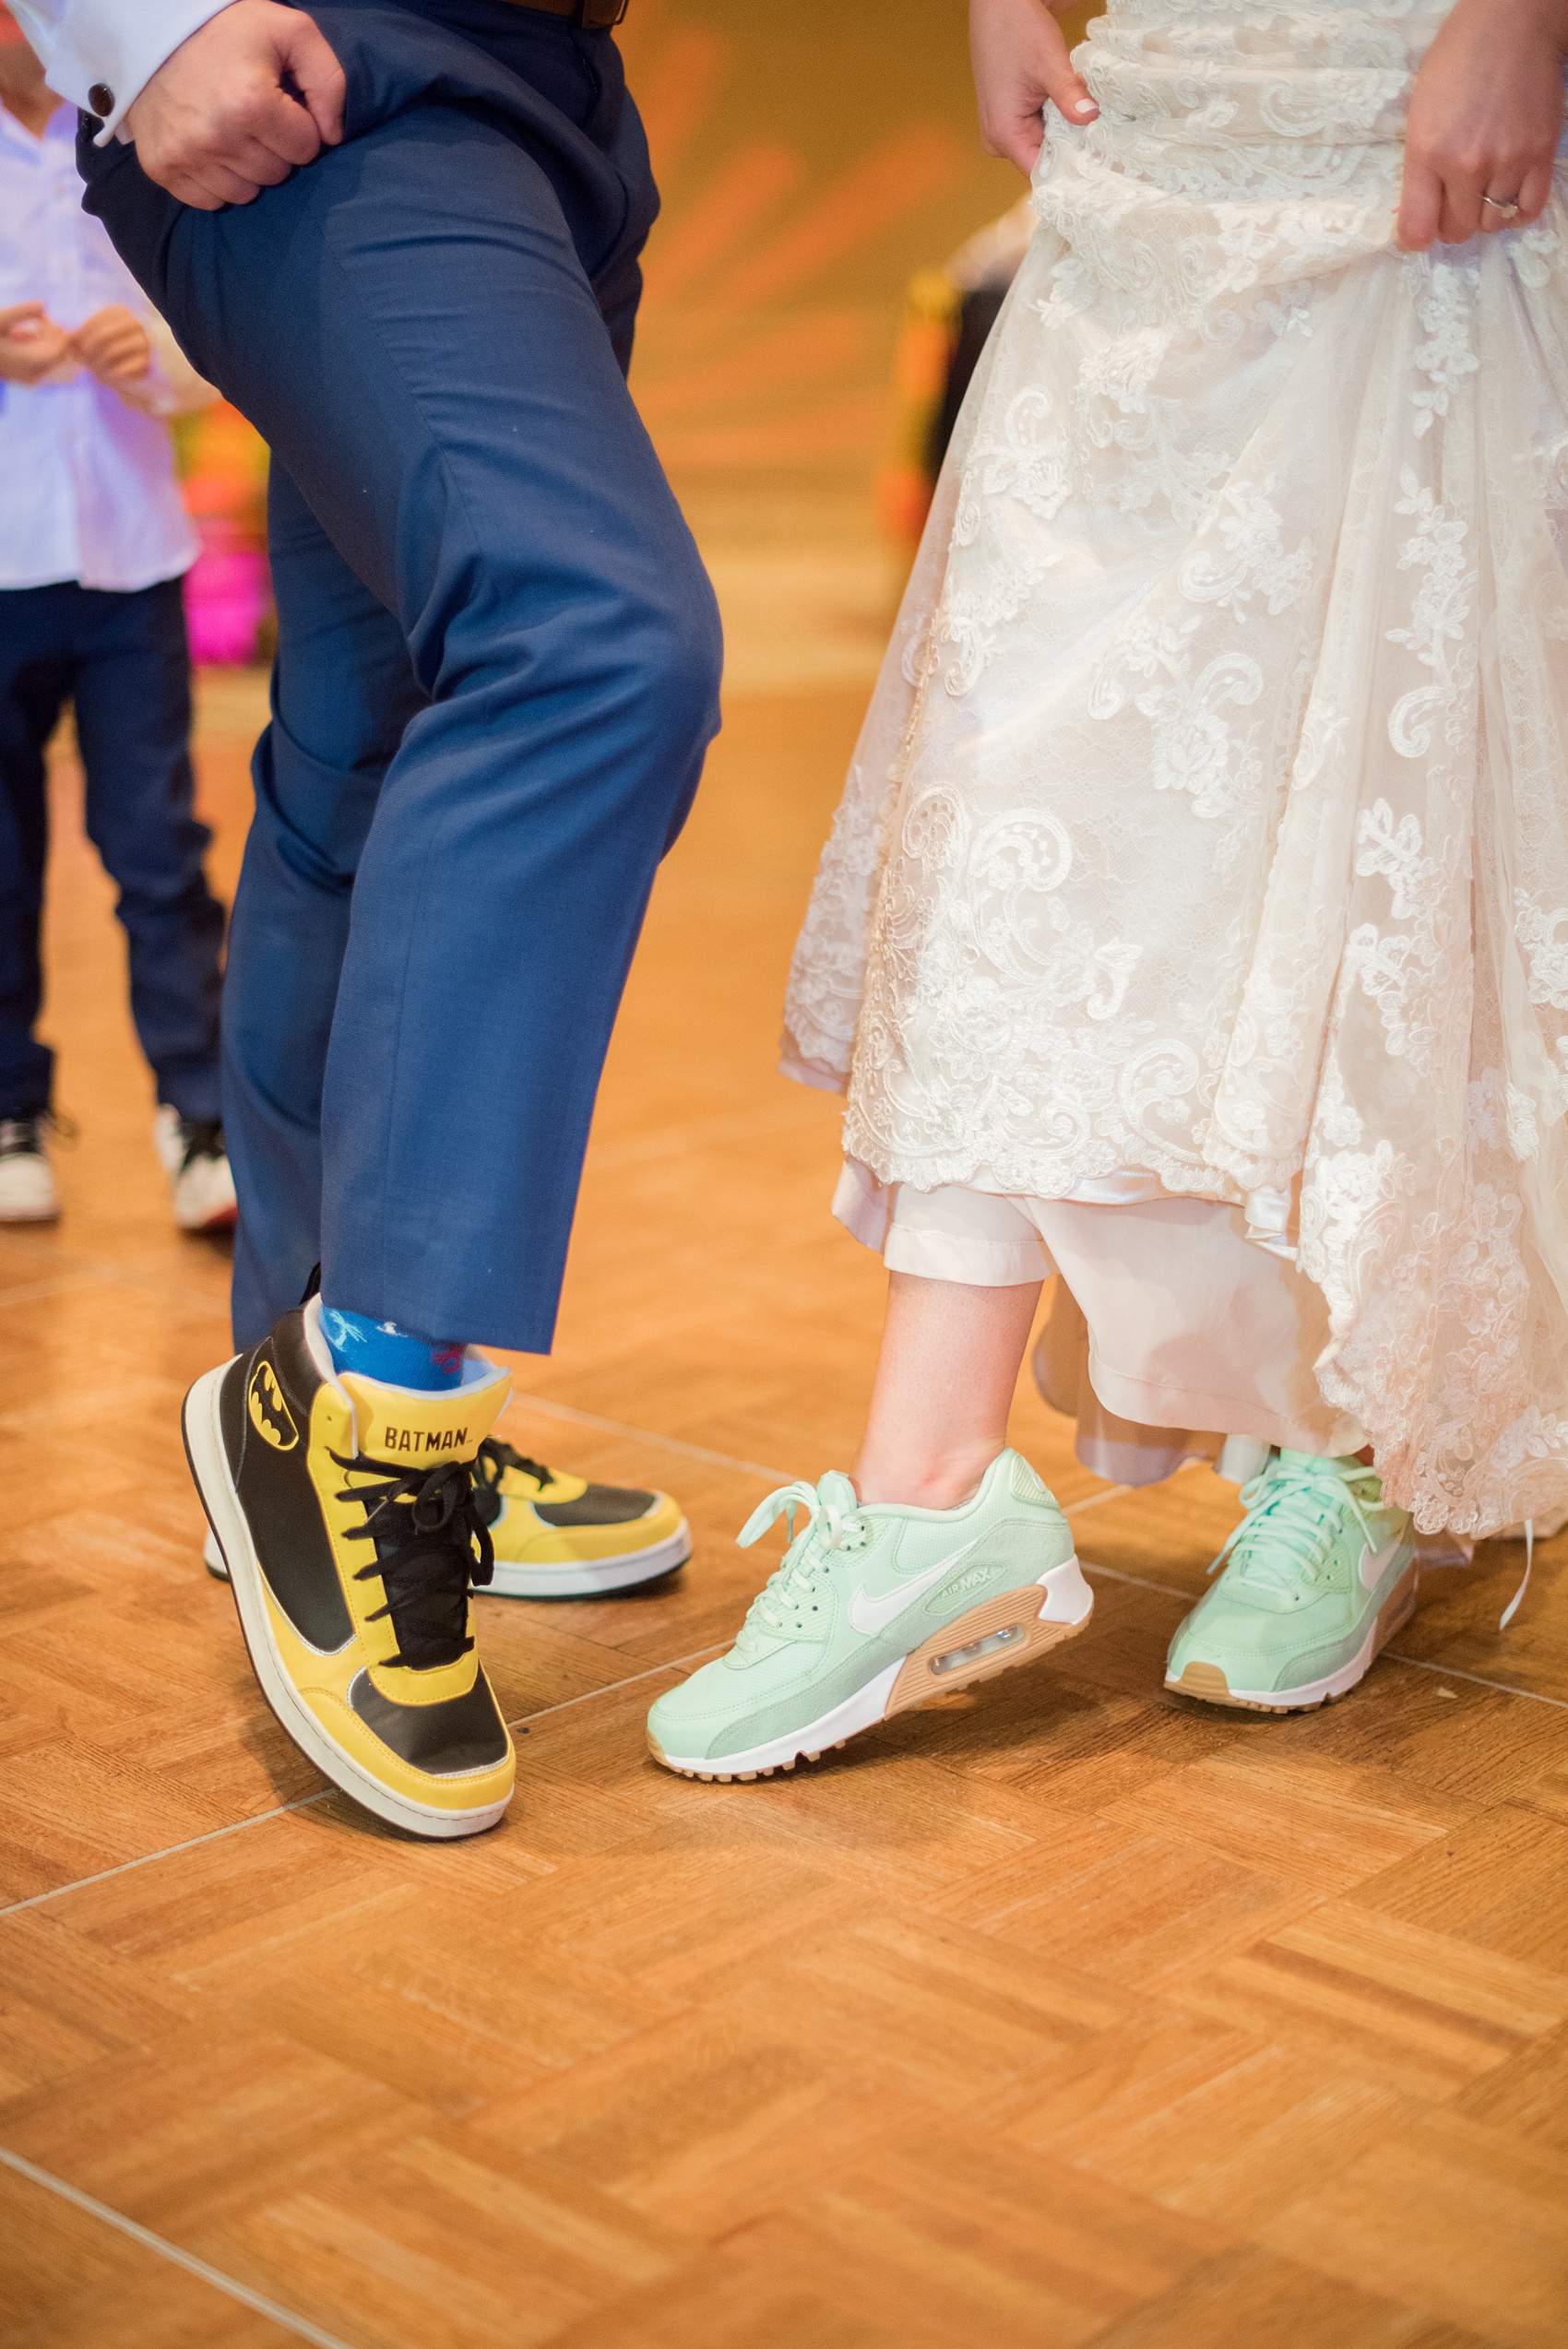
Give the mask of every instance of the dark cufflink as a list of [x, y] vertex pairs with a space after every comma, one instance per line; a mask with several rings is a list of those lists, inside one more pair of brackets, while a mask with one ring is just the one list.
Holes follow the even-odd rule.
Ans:
[[114, 91], [106, 84], [101, 81], [92, 85], [88, 93], [90, 108], [101, 121], [113, 113], [115, 104]]

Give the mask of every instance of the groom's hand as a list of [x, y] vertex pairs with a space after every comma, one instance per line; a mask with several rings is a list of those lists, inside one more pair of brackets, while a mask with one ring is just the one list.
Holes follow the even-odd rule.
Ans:
[[345, 76], [332, 50], [308, 14], [267, 0], [232, 0], [170, 54], [123, 119], [146, 174], [186, 205], [206, 211], [251, 201], [262, 187], [274, 185], [341, 138]]
[[983, 146], [989, 153], [1010, 158], [1028, 175], [1031, 175], [1044, 138], [1044, 106], [1053, 102], [1067, 122], [1087, 125], [1099, 113], [1084, 82], [1072, 69], [1066, 42], [1046, 0], [970, 0], [970, 46]]

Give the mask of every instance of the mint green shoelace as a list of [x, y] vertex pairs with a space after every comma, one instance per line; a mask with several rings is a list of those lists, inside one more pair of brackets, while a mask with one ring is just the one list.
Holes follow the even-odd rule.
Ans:
[[1359, 1462], [1330, 1459], [1277, 1458], [1241, 1489], [1241, 1501], [1247, 1513], [1209, 1565], [1210, 1577], [1234, 1554], [1238, 1582], [1281, 1595], [1301, 1580], [1314, 1584], [1348, 1510], [1359, 1524], [1369, 1550], [1377, 1547], [1366, 1507], [1352, 1487], [1355, 1482], [1378, 1483], [1374, 1471]]
[[[737, 1644], [746, 1647], [746, 1633], [771, 1639], [790, 1636], [790, 1616], [808, 1607], [816, 1574], [835, 1550], [862, 1547], [865, 1532], [849, 1478], [834, 1472], [816, 1488], [802, 1479], [774, 1490], [754, 1511], [737, 1537], [738, 1546], [748, 1548], [783, 1515], [790, 1540], [782, 1560], [752, 1604]], [[797, 1536], [796, 1516], [803, 1512], [807, 1521]]]

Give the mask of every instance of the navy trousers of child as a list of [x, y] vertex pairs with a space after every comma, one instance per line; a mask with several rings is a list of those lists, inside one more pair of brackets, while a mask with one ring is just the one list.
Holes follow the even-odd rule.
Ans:
[[587, 1133], [606, 1045], [658, 863], [683, 822], [717, 720], [719, 628], [707, 575], [625, 387], [645, 238], [658, 207], [644, 139], [612, 37], [505, 0], [336, 0], [311, 12], [346, 67], [345, 142], [248, 205], [210, 215], [181, 207], [145, 179], [129, 148], [81, 146], [87, 199], [197, 366], [255, 423], [274, 451], [271, 550], [280, 625], [271, 722], [255, 756], [256, 809], [232, 919], [225, 1008], [224, 1120], [241, 1206], [233, 1294], [236, 1343], [249, 1344], [296, 1299], [315, 1261], [331, 1302], [431, 1335], [542, 1351], [550, 1345]]
[[77, 736], [86, 777], [85, 828], [119, 890], [117, 910], [128, 941], [131, 1010], [142, 1048], [156, 1075], [158, 1099], [195, 1121], [220, 1115], [220, 1001], [224, 916], [206, 883], [203, 860], [211, 836], [192, 813], [189, 670], [181, 584], [175, 578], [135, 592], [95, 590], [70, 581], [0, 592], [0, 1119], [39, 1116], [52, 1106], [53, 1054], [33, 1033], [42, 1001], [40, 939], [48, 838], [45, 747], [65, 701], [74, 699]]

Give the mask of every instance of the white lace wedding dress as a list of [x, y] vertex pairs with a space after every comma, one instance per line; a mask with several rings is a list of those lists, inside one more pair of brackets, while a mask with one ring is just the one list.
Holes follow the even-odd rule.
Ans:
[[1568, 1502], [1568, 178], [1539, 223], [1416, 259], [1394, 247], [1403, 119], [1415, 69], [1447, 9], [1426, 1], [1113, 0], [1076, 56], [1103, 113], [1087, 131], [1053, 123], [1033, 190], [1040, 224], [970, 396], [819, 876], [790, 979], [786, 1064], [848, 1090], [845, 1149], [883, 1180], [1065, 1198], [1138, 1169], [1170, 1191], [1244, 1204], [1259, 1240], [1289, 1245], [1327, 1299], [1333, 1335], [1319, 1382], [1372, 1436], [1386, 1485], [1425, 1528], [1483, 1533]]

